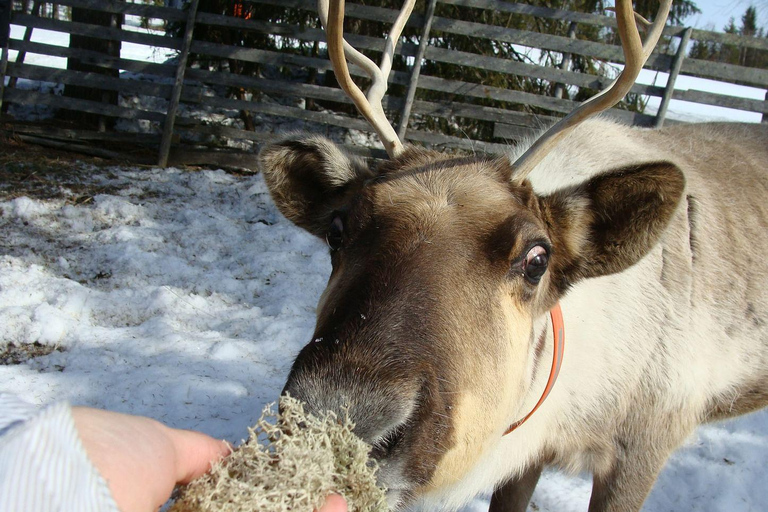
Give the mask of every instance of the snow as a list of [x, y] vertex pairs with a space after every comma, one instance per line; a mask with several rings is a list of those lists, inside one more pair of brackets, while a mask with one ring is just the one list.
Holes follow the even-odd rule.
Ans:
[[[277, 212], [260, 175], [233, 175], [220, 171], [144, 170], [127, 168], [83, 169], [94, 189], [114, 191], [93, 196], [93, 201], [74, 201], [74, 195], [64, 190], [65, 198], [44, 200], [23, 197], [0, 202], [0, 335], [3, 342], [47, 344], [65, 349], [15, 366], [0, 366], [0, 388], [38, 404], [59, 400], [154, 417], [176, 427], [197, 429], [234, 442], [242, 439], [264, 405], [277, 399], [293, 358], [313, 333], [315, 306], [331, 269], [325, 244], [292, 225]], [[761, 412], [736, 421], [702, 427], [689, 445], [671, 458], [648, 502], [645, 510], [762, 511], [768, 495], [765, 461], [768, 457], [768, 414]], [[532, 500], [539, 511], [586, 511], [590, 489], [589, 477], [550, 472], [545, 474]], [[488, 501], [480, 497], [463, 512], [487, 510]]]

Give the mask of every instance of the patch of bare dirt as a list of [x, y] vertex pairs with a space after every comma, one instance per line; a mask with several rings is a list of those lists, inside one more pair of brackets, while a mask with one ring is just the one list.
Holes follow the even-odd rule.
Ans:
[[98, 168], [116, 164], [107, 160], [40, 146], [23, 142], [13, 138], [0, 135], [0, 186], [0, 199], [9, 200], [24, 196], [36, 199], [45, 199], [64, 198], [78, 202], [86, 201], [95, 194], [107, 192], [104, 190], [96, 190], [92, 182], [87, 179], [87, 173]]
[[38, 342], [29, 344], [21, 343], [23, 344], [8, 343], [4, 345], [0, 345], [0, 365], [16, 365], [21, 364], [31, 359], [47, 355], [55, 351], [64, 351], [62, 347], [48, 345], [44, 345]]

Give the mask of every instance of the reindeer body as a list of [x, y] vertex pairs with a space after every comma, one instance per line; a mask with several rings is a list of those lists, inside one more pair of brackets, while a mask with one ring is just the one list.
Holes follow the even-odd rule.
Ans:
[[[291, 139], [264, 149], [260, 163], [277, 205], [289, 219], [330, 242], [335, 269], [319, 305], [316, 334], [297, 359], [285, 389], [308, 403], [310, 409], [349, 409], [361, 436], [373, 445], [393, 509], [417, 500], [433, 510], [456, 508], [478, 493], [497, 486], [491, 505], [493, 511], [524, 511], [543, 466], [590, 471], [595, 477], [590, 512], [639, 510], [666, 458], [700, 422], [745, 413], [768, 404], [768, 268], [762, 255], [768, 248], [768, 126], [717, 124], [675, 126], [659, 130], [635, 129], [597, 119], [578, 126], [530, 173], [529, 182], [518, 182], [506, 159], [459, 159], [413, 148], [373, 173], [319, 138]], [[545, 403], [529, 420], [504, 437], [505, 427], [532, 409], [546, 383], [553, 335], [546, 311], [558, 300], [563, 308], [567, 345], [559, 380]], [[539, 272], [542, 250], [549, 258], [542, 277]]]
[[[661, 130], [635, 129], [603, 121], [588, 121], [574, 132], [529, 176], [535, 190], [545, 193], [583, 181], [596, 174], [642, 162], [665, 160], [677, 163], [686, 176], [686, 191], [681, 203], [657, 245], [639, 262], [623, 272], [584, 281], [574, 286], [561, 300], [568, 344], [559, 380], [546, 404], [516, 431], [489, 447], [479, 462], [448, 494], [439, 490], [422, 498], [429, 508], [454, 506], [485, 490], [490, 482], [515, 481], [550, 464], [572, 471], [588, 471], [596, 475], [595, 511], [604, 494], [599, 479], [622, 473], [627, 480], [617, 479], [629, 496], [605, 510], [633, 510], [641, 504], [664, 461], [701, 422], [739, 415], [768, 405], [768, 264], [759, 256], [768, 239], [768, 127], [730, 124], [679, 125]], [[541, 366], [516, 417], [521, 416], [534, 405], [547, 380], [546, 363], [551, 360], [551, 345], [546, 343]], [[528, 500], [519, 508], [507, 508], [495, 498], [497, 510], [524, 510]], [[546, 315], [538, 320], [547, 326]]]

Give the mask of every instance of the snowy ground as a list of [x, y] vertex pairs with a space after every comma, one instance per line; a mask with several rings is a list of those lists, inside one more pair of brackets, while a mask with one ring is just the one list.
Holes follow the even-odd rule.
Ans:
[[[276, 212], [260, 175], [234, 175], [219, 171], [145, 170], [115, 168], [82, 170], [88, 193], [63, 189], [57, 199], [34, 199], [24, 196], [0, 202], [0, 342], [39, 343], [64, 349], [19, 365], [0, 366], [0, 391], [10, 391], [38, 404], [64, 398], [72, 402], [154, 417], [177, 427], [198, 429], [235, 442], [243, 437], [265, 403], [276, 400], [294, 356], [312, 334], [315, 304], [331, 269], [325, 245], [290, 224]], [[768, 458], [768, 414], [764, 412], [728, 423], [702, 428], [688, 446], [671, 459], [645, 509], [651, 511], [764, 511], [768, 496], [765, 462]], [[530, 509], [555, 512], [587, 510], [589, 478], [550, 473], [543, 478]], [[480, 498], [465, 511], [485, 511], [488, 502]]]

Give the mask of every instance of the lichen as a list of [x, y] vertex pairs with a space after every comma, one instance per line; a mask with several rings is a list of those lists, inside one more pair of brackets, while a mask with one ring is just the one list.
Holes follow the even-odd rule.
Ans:
[[245, 441], [228, 457], [215, 464], [210, 472], [181, 489], [169, 512], [244, 512], [248, 511], [279, 512], [288, 511], [309, 512], [320, 507], [329, 493], [344, 495], [350, 512], [384, 512], [388, 511], [384, 491], [376, 485], [377, 464], [369, 456], [370, 447], [352, 432], [354, 426], [347, 417], [341, 418], [332, 412], [316, 417], [306, 413], [300, 401], [284, 396], [280, 403], [280, 413], [274, 412], [273, 405], [267, 406], [255, 426], [249, 430], [249, 439]]

